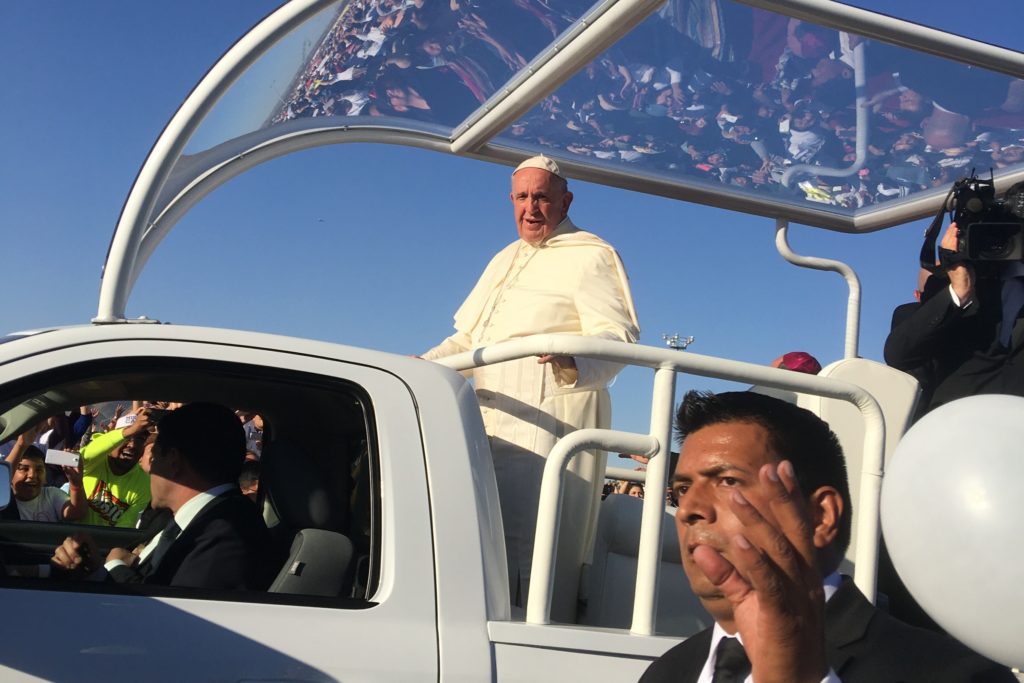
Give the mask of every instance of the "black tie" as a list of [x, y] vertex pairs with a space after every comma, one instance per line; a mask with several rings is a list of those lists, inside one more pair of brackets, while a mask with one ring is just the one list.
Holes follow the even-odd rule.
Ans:
[[716, 650], [716, 655], [712, 683], [742, 683], [751, 671], [751, 664], [741, 643], [735, 638], [727, 637], [720, 640]]
[[170, 523], [155, 541], [157, 544], [152, 553], [147, 556], [143, 564], [147, 566], [145, 574], [150, 574], [155, 571], [161, 561], [179, 534], [181, 530], [173, 519]]

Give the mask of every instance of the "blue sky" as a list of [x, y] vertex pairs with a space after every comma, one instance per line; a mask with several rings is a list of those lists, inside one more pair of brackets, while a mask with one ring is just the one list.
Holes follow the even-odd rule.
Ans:
[[[508, 168], [395, 146], [339, 145], [299, 153], [264, 164], [217, 189], [180, 222], [151, 260], [129, 303], [128, 313], [172, 322], [273, 332], [406, 353], [423, 351], [450, 333], [451, 316], [492, 254], [515, 237], [508, 199]], [[0, 74], [5, 92], [0, 141], [0, 230], [5, 248], [3, 332], [55, 324], [86, 323], [95, 313], [100, 269], [121, 205], [149, 148], [183, 98], [227, 47], [278, 4], [262, 0], [177, 0], [173, 2], [4, 0], [0, 5]], [[772, 220], [575, 182], [574, 221], [613, 242], [627, 265], [643, 330], [641, 343], [661, 346], [663, 332], [696, 336], [693, 352], [764, 363], [789, 350], [807, 350], [826, 363], [842, 356], [846, 290], [839, 275], [793, 268], [775, 252]], [[892, 308], [912, 297], [923, 222], [866, 235], [847, 235], [793, 225], [790, 241], [796, 252], [845, 260], [863, 280], [861, 355], [880, 360]], [[982, 4], [993, 12], [975, 12], [960, 2], [905, 0], [898, 5], [901, 16], [1018, 49], [1024, 10], [1017, 0]], [[646, 430], [648, 372], [628, 371], [613, 388], [617, 427]], [[681, 377], [680, 388], [718, 388], [706, 379]], [[897, 7], [892, 2], [862, 1], [861, 6], [885, 11]]]

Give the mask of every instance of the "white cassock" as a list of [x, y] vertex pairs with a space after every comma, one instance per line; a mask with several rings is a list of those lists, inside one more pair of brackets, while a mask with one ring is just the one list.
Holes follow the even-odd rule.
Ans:
[[[544, 242], [535, 246], [519, 239], [496, 254], [455, 316], [456, 333], [422, 356], [434, 359], [515, 338], [546, 333], [577, 334], [633, 343], [639, 338], [639, 327], [624, 267], [614, 248], [596, 235], [580, 230], [566, 218]], [[611, 408], [607, 386], [623, 366], [615, 363], [575, 357], [579, 376], [556, 375], [553, 367], [532, 357], [474, 369], [472, 374], [492, 452], [500, 496], [513, 605], [526, 606], [540, 485], [545, 458], [559, 438], [576, 429], [610, 426]], [[566, 475], [552, 616], [559, 620], [574, 621], [580, 567], [590, 550], [604, 476], [605, 454], [592, 451], [576, 455]]]

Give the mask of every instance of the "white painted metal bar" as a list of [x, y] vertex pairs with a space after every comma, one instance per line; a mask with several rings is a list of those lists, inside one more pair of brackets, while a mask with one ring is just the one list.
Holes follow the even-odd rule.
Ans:
[[[509, 341], [451, 356], [436, 361], [455, 370], [464, 370], [483, 365], [546, 354], [582, 356], [656, 369], [664, 368], [699, 376], [712, 377], [833, 398], [851, 403], [860, 411], [865, 424], [861, 480], [860, 499], [854, 508], [859, 527], [855, 555], [855, 584], [874, 602], [876, 592], [879, 531], [879, 511], [885, 435], [884, 417], [877, 402], [866, 390], [847, 382], [744, 362], [635, 344], [568, 335], [539, 335]], [[540, 586], [537, 581], [542, 575], [550, 577], [551, 567], [537, 573], [536, 555], [531, 590], [550, 599], [551, 585]], [[642, 448], [629, 449], [604, 442], [581, 446], [637, 452], [645, 452]], [[553, 472], [550, 478], [546, 466], [544, 485], [560, 487], [560, 475]], [[581, 432], [575, 432], [555, 445], [566, 458], [570, 446], [559, 448], [563, 442]], [[585, 438], [596, 438], [593, 433], [605, 430], [582, 430]], [[549, 523], [554, 525], [558, 517], [553, 515]]]
[[529, 77], [522, 81], [489, 111], [452, 140], [451, 151], [456, 154], [471, 153], [510, 125], [513, 121], [531, 108], [587, 63], [595, 58], [662, 4], [662, 0], [618, 0], [606, 11], [533, 70]]
[[191, 136], [222, 95], [247, 68], [290, 31], [335, 1], [333, 0], [291, 0], [272, 13], [233, 45], [198, 83], [166, 126], [147, 157], [127, 198], [111, 243], [101, 284], [98, 309], [94, 322], [116, 322], [124, 319], [130, 280], [141, 239], [163, 185]]
[[664, 491], [667, 483], [671, 441], [673, 405], [675, 398], [675, 371], [670, 368], [659, 368], [655, 372], [650, 423], [650, 434], [659, 444], [657, 452], [649, 459], [644, 490], [652, 493], [644, 498], [631, 632], [640, 635], [654, 635], [658, 590], [658, 567], [660, 563], [661, 536], [665, 502]]
[[[179, 189], [170, 188], [169, 196], [161, 198], [162, 203], [154, 207], [154, 212], [138, 246], [138, 251], [132, 263], [132, 273], [124, 285], [126, 289], [121, 298], [127, 303], [131, 291], [149, 259], [161, 242], [183, 216], [205, 196], [231, 179], [260, 164], [283, 155], [318, 146], [345, 143], [376, 143], [399, 144], [439, 152], [447, 152], [448, 141], [431, 134], [370, 125], [351, 128], [347, 123], [343, 125], [337, 124], [287, 132], [287, 124], [264, 130], [253, 136], [245, 136], [251, 142], [223, 152], [225, 156], [219, 156], [213, 152], [221, 153], [225, 145], [203, 154], [206, 165], [195, 169], [188, 184]], [[265, 133], [270, 139], [262, 139], [258, 136]], [[316, 119], [305, 119], [298, 122], [316, 121]]]
[[558, 441], [547, 457], [541, 485], [527, 609], [526, 622], [536, 624], [549, 624], [552, 598], [554, 587], [555, 556], [558, 540], [562, 493], [563, 475], [570, 459], [578, 452], [594, 448], [652, 455], [657, 452], [659, 445], [654, 437], [603, 429], [582, 429], [571, 433]]
[[847, 314], [844, 345], [844, 358], [854, 358], [858, 356], [861, 286], [856, 272], [846, 264], [836, 260], [798, 255], [792, 250], [788, 242], [788, 222], [784, 219], [776, 219], [776, 246], [780, 254], [789, 262], [797, 266], [819, 270], [836, 272], [843, 276], [847, 283], [849, 291], [847, 306]]
[[612, 467], [607, 467], [605, 473], [605, 478], [608, 479], [624, 481], [634, 481], [646, 484], [647, 479], [645, 470], [641, 470]]

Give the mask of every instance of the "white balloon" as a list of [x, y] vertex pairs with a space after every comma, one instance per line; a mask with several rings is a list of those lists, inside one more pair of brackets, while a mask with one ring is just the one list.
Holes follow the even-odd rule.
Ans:
[[981, 395], [957, 400], [932, 411], [909, 430], [896, 448], [882, 484], [881, 523], [893, 564], [914, 598], [949, 633], [973, 649], [1008, 666], [1024, 667], [1024, 436], [1024, 398], [1004, 395]]

